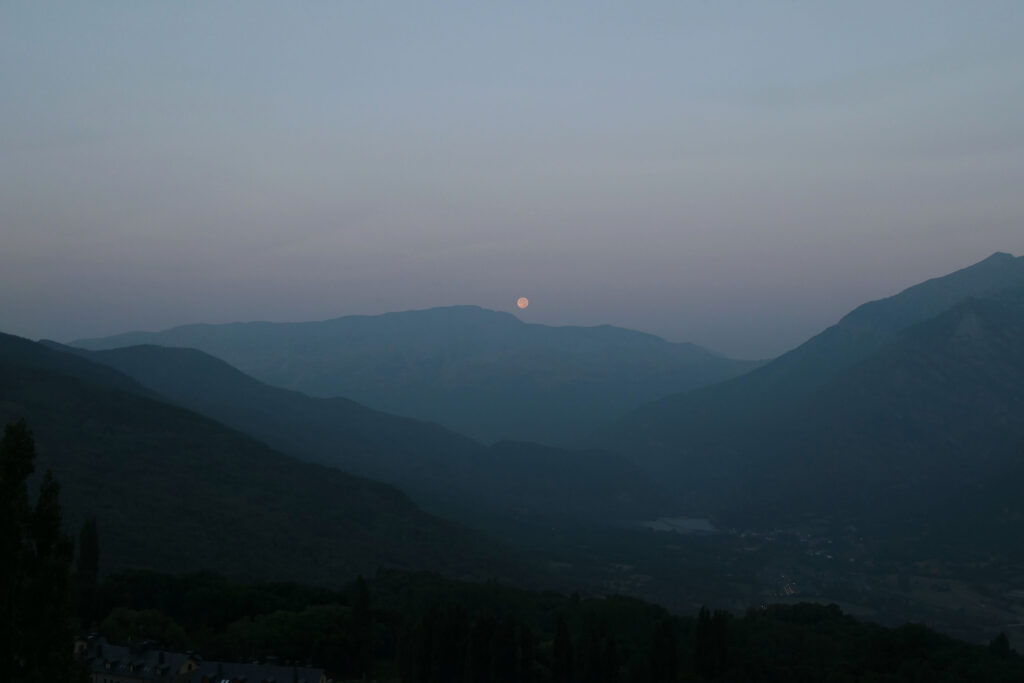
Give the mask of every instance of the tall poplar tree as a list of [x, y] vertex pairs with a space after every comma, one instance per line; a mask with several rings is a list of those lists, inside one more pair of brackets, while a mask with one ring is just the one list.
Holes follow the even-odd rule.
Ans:
[[98, 576], [99, 543], [96, 520], [92, 518], [84, 522], [80, 531], [74, 578], [76, 613], [83, 627], [90, 629], [97, 619], [96, 610], [96, 603]]
[[567, 625], [563, 617], [559, 615], [556, 624], [553, 646], [552, 663], [552, 683], [573, 683], [573, 653], [572, 644]]
[[34, 438], [23, 419], [6, 426], [0, 445], [0, 549], [3, 559], [0, 565], [0, 680], [16, 683], [37, 683], [75, 680], [80, 675], [72, 657], [73, 641], [69, 617], [69, 573], [73, 551], [72, 540], [61, 530], [61, 509], [58, 501], [59, 485], [48, 470], [45, 474], [34, 506], [29, 503], [27, 480], [34, 470], [35, 449]]

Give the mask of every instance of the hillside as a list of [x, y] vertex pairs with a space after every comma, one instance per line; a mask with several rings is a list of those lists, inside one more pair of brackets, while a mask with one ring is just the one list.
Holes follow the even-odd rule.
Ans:
[[[781, 509], [788, 498], [811, 510], [835, 512], [851, 518], [881, 520], [894, 527], [946, 522], [950, 514], [974, 517], [976, 533], [1024, 511], [1016, 495], [997, 506], [993, 498], [1001, 488], [1024, 485], [1024, 424], [1018, 417], [1024, 413], [1024, 296], [1016, 299], [969, 299], [935, 318], [908, 329], [900, 338], [834, 379], [791, 408], [772, 432], [772, 446], [746, 462], [757, 488], [775, 496], [747, 493], [747, 500], [770, 500]], [[976, 505], [985, 497], [992, 508], [1007, 507], [997, 516], [978, 515]]]
[[618, 456], [597, 451], [575, 452], [522, 442], [504, 442], [488, 447], [432, 423], [385, 414], [343, 398], [316, 398], [264, 384], [201, 351], [149, 345], [94, 352], [62, 347], [124, 373], [168, 400], [256, 437], [289, 455], [397, 485], [430, 510], [476, 523], [484, 512], [504, 517], [535, 517], [614, 521], [655, 517], [672, 512], [663, 493], [656, 490], [635, 467]]
[[96, 516], [102, 537], [102, 560], [107, 568], [145, 567], [177, 571], [210, 569], [240, 576], [295, 579], [337, 586], [358, 573], [372, 573], [378, 566], [437, 570], [453, 576], [521, 576], [513, 560], [473, 532], [423, 513], [398, 489], [343, 473], [336, 469], [299, 462], [209, 419], [151, 398], [149, 390], [111, 369], [12, 335], [0, 335], [0, 423], [24, 416], [35, 433], [38, 450], [37, 472], [51, 468], [62, 485], [61, 498], [73, 526], [87, 516]]
[[321, 397], [343, 396], [386, 412], [432, 421], [487, 443], [505, 439], [570, 445], [608, 420], [657, 398], [732, 377], [755, 367], [756, 363], [723, 358], [691, 344], [674, 344], [649, 334], [613, 327], [555, 327], [524, 323], [514, 316], [469, 305], [371, 316], [350, 316], [319, 322], [280, 324], [260, 322], [219, 325], [191, 325], [154, 333], [130, 333], [102, 339], [80, 340], [73, 345], [95, 350], [142, 344], [197, 348], [224, 360], [253, 377], [273, 385]]
[[[814, 484], [823, 509], [835, 509], [883, 523], [932, 526], [937, 537], [958, 532], [965, 538], [980, 538], [1003, 527], [1019, 527], [1024, 508], [1017, 492], [1024, 483], [1024, 364], [1024, 291], [1022, 287], [980, 299], [968, 299], [936, 317], [909, 328], [896, 340], [817, 391], [804, 404], [807, 440], [803, 446], [804, 458], [791, 464], [793, 470], [828, 472], [828, 485]], [[802, 494], [813, 501], [809, 481], [804, 480]]]
[[[960, 513], [960, 527], [977, 529], [984, 509], [998, 508], [986, 491], [1002, 496], [1023, 482], [1024, 426], [1018, 418], [1024, 405], [1024, 309], [1020, 302], [1024, 260], [997, 255], [961, 272], [924, 283], [892, 298], [860, 307], [838, 324], [787, 355], [740, 379], [657, 402], [623, 418], [603, 439], [647, 468], [673, 476], [696, 509], [764, 523], [807, 515], [841, 514], [896, 527], [917, 528], [928, 519], [947, 521]], [[1002, 514], [1012, 519], [1017, 505], [1008, 505]]]
[[895, 339], [900, 332], [915, 324], [936, 316], [967, 297], [983, 297], [1006, 289], [1024, 285], [1024, 258], [998, 252], [967, 268], [914, 285], [893, 296], [863, 304], [846, 315], [836, 324], [796, 348], [732, 383], [729, 390], [733, 397], [741, 400], [745, 396], [769, 396], [774, 400], [808, 392]]

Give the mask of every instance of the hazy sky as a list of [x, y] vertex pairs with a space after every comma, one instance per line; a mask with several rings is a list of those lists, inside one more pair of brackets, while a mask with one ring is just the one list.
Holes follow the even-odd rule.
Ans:
[[770, 356], [795, 345], [860, 303], [980, 260], [996, 250], [1024, 253], [1024, 1], [846, 2], [380, 2], [32, 2], [0, 1], [0, 331], [59, 340], [202, 321], [301, 320], [469, 303], [509, 311], [520, 294], [531, 298], [523, 319], [552, 324], [618, 324], [697, 343], [736, 356]]

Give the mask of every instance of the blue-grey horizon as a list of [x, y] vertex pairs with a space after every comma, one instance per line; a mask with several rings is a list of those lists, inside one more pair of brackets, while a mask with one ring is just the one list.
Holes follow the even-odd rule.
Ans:
[[976, 262], [996, 251], [1024, 253], [1024, 43], [1024, 5], [1016, 1], [863, 3], [652, 2], [619, 4], [561, 3], [267, 3], [3, 3], [0, 18], [0, 332], [63, 340], [191, 323], [254, 320], [293, 321], [460, 304], [505, 310], [542, 324], [615, 324], [699, 344], [733, 357], [763, 358], [783, 353], [858, 305]]

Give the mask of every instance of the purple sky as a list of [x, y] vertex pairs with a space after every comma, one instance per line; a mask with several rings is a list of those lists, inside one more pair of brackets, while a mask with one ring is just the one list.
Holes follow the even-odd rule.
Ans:
[[0, 17], [0, 331], [61, 340], [204, 321], [312, 319], [467, 303], [511, 311], [519, 295], [531, 298], [523, 319], [551, 324], [618, 324], [743, 357], [774, 356], [816, 333], [858, 304], [980, 260], [996, 250], [1024, 253], [1024, 2], [682, 2], [434, 3], [353, 2], [265, 3], [6, 2]]

